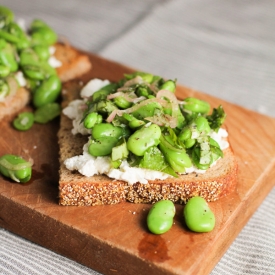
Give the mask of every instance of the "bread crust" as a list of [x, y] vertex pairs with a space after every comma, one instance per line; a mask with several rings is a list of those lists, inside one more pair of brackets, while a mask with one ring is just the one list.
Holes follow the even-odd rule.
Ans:
[[[92, 67], [91, 62], [88, 56], [78, 51], [71, 46], [59, 43], [54, 46], [56, 50], [54, 55], [58, 60], [62, 62], [62, 66], [56, 69], [57, 73], [63, 83], [64, 82], [76, 78], [88, 72]], [[6, 98], [4, 102], [0, 102], [0, 120], [8, 116], [12, 116], [16, 114], [28, 104], [30, 100], [30, 92], [25, 88], [21, 87], [15, 94]]]
[[[64, 205], [71, 205], [86, 206], [108, 204], [115, 204], [123, 201], [127, 201], [135, 203], [153, 203], [160, 200], [168, 199], [176, 203], [184, 203], [193, 196], [200, 196], [204, 198], [208, 201], [214, 201], [230, 193], [235, 189], [237, 182], [237, 164], [232, 150], [230, 147], [224, 151], [224, 157], [221, 159], [204, 174], [194, 174], [182, 175], [178, 178], [170, 178], [163, 180], [157, 180], [151, 181], [147, 184], [137, 183], [130, 185], [123, 181], [119, 180], [114, 180], [104, 175], [98, 175], [91, 177], [86, 177], [75, 171], [69, 171], [64, 164], [65, 159], [82, 154], [83, 145], [87, 142], [87, 137], [83, 136], [79, 134], [75, 135], [71, 134], [72, 124], [71, 120], [62, 114], [61, 117], [60, 128], [58, 134], [58, 141], [60, 150], [59, 191], [59, 204]], [[63, 93], [63, 101], [62, 108], [66, 107], [70, 101], [79, 98], [80, 84], [75, 81], [65, 83]]]
[[28, 90], [23, 87], [20, 87], [15, 94], [11, 96], [7, 96], [7, 97], [4, 102], [0, 102], [0, 120], [4, 118], [4, 117], [11, 116], [14, 114], [15, 114], [20, 111], [23, 107], [27, 105], [30, 99], [30, 94]]

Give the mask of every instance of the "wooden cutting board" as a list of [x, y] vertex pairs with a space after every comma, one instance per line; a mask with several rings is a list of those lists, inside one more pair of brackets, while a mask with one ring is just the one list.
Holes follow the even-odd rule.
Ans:
[[[57, 120], [47, 125], [35, 125], [29, 132], [18, 132], [11, 127], [8, 118], [0, 123], [0, 155], [9, 153], [23, 156], [25, 159], [32, 158], [34, 162], [32, 179], [26, 184], [15, 183], [0, 176], [0, 226], [27, 239], [98, 271], [104, 274], [197, 274], [209, 274], [226, 250], [274, 185], [275, 181], [275, 119], [248, 110], [202, 93], [183, 87], [177, 87], [177, 97], [195, 96], [209, 101], [215, 107], [222, 103], [227, 115], [226, 125], [230, 134], [230, 141], [235, 152], [239, 167], [238, 183], [236, 191], [228, 196], [210, 205], [216, 216], [216, 227], [212, 232], [200, 234], [188, 231], [184, 224], [182, 215], [183, 205], [177, 205], [173, 228], [163, 235], [154, 235], [149, 233], [146, 227], [146, 218], [150, 205], [125, 203], [109, 206], [81, 207], [67, 207], [58, 205], [58, 156], [57, 133], [59, 121]], [[132, 70], [119, 64], [106, 60], [94, 55], [90, 55], [93, 66], [92, 72], [83, 77], [84, 81], [95, 77], [112, 80], [117, 80], [125, 73]]]

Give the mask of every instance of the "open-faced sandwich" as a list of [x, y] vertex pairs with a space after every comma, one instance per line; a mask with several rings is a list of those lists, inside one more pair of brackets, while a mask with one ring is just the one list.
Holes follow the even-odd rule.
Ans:
[[[7, 116], [11, 116], [17, 113], [31, 101], [33, 106], [37, 108], [41, 107], [46, 104], [55, 102], [60, 93], [62, 82], [75, 78], [85, 73], [91, 69], [91, 63], [88, 57], [67, 44], [58, 43], [58, 36], [49, 25], [41, 20], [35, 19], [27, 30], [21, 21], [16, 22], [12, 11], [6, 7], [0, 5], [0, 120]], [[22, 116], [22, 129], [24, 129], [24, 124], [29, 118]]]
[[197, 98], [189, 97], [181, 101], [175, 97], [176, 81], [168, 80], [144, 72], [137, 72], [130, 74], [126, 74], [123, 79], [115, 83], [111, 83], [107, 80], [94, 79], [87, 83], [84, 87], [76, 81], [65, 83], [63, 91], [63, 109], [59, 133], [60, 161], [59, 201], [60, 205], [90, 205], [113, 204], [125, 201], [137, 203], [153, 203], [160, 200], [170, 200], [177, 203], [184, 203], [192, 197], [200, 196], [209, 201], [214, 201], [229, 193], [235, 188], [237, 180], [237, 164], [229, 144], [227, 132], [223, 125], [226, 115], [221, 105], [211, 111], [210, 105], [206, 102]]

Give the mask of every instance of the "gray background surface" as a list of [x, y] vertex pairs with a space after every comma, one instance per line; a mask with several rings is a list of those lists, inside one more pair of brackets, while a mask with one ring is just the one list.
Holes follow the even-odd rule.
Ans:
[[[53, 27], [60, 36], [64, 36], [75, 46], [141, 70], [151, 72], [169, 78], [178, 78], [178, 83], [204, 92], [267, 115], [275, 117], [275, 76], [275, 1], [271, 0], [254, 1], [250, 0], [230, 0], [226, 1], [210, 0], [149, 0], [145, 1], [109, 0], [104, 1], [88, 0], [47, 1], [37, 0], [1, 0], [1, 4], [10, 7], [15, 13], [17, 18], [24, 18], [27, 25], [35, 18], [42, 18]], [[275, 274], [275, 188], [271, 192], [238, 236], [210, 275], [237, 274]], [[12, 234], [0, 228], [0, 274], [99, 274], [94, 271]]]

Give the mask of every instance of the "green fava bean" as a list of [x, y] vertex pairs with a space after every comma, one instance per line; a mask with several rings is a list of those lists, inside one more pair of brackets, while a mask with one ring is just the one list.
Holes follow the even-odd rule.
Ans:
[[188, 149], [192, 147], [196, 144], [196, 140], [191, 138], [186, 140], [185, 139], [184, 144], [185, 148]]
[[4, 65], [0, 65], [0, 77], [2, 78], [8, 76], [10, 72], [10, 68], [9, 67]]
[[31, 79], [38, 80], [43, 80], [45, 77], [44, 71], [39, 65], [35, 65], [32, 64], [28, 65], [24, 65], [22, 68], [23, 71], [26, 76]]
[[195, 123], [197, 127], [197, 130], [200, 132], [209, 133], [211, 129], [209, 125], [208, 120], [204, 117], [200, 116], [195, 119]]
[[88, 149], [88, 151], [91, 155], [96, 157], [101, 156], [106, 156], [111, 154], [112, 152], [113, 147], [115, 147], [118, 141], [117, 138], [112, 137], [108, 136], [104, 136], [106, 137], [102, 137], [96, 140], [91, 140]]
[[58, 97], [60, 93], [61, 89], [61, 82], [58, 76], [54, 75], [51, 75], [48, 79], [44, 80], [40, 86], [38, 87], [34, 93], [33, 98], [33, 103], [36, 108], [38, 108], [48, 103], [51, 103], [55, 101]]
[[200, 100], [196, 98], [189, 97], [183, 100], [184, 103], [183, 108], [189, 111], [197, 113], [207, 114], [210, 110], [210, 105], [208, 102], [201, 100]]
[[123, 128], [121, 127], [115, 126], [111, 124], [107, 123], [101, 123], [94, 125], [94, 126], [92, 130], [92, 135], [95, 140], [99, 139], [103, 137], [111, 137], [116, 139], [116, 140], [120, 139], [123, 135]]
[[34, 45], [45, 44], [49, 45], [49, 46], [53, 44], [57, 41], [57, 35], [46, 23], [41, 20], [34, 20], [31, 25], [31, 31], [32, 41]]
[[185, 168], [188, 168], [192, 166], [192, 163], [188, 155], [184, 149], [180, 149], [176, 148], [166, 141], [164, 137], [161, 137], [161, 141], [159, 146], [166, 160], [175, 172], [181, 173], [185, 173]]
[[15, 58], [15, 53], [13, 48], [10, 44], [6, 43], [6, 45], [0, 52], [0, 62], [1, 64], [6, 66], [9, 67], [11, 72], [16, 72], [18, 69], [18, 64]]
[[215, 216], [214, 214], [209, 207], [209, 206], [204, 198], [200, 197], [197, 196], [190, 199], [187, 203], [185, 207], [183, 212], [186, 224], [189, 229], [195, 232], [209, 232], [213, 230], [215, 226]]
[[22, 49], [29, 47], [30, 43], [27, 36], [20, 26], [16, 23], [15, 22], [11, 22], [8, 27], [8, 30], [10, 34], [15, 36], [20, 39], [19, 40], [19, 41], [15, 43], [17, 48], [21, 50]]
[[132, 106], [132, 103], [126, 100], [124, 97], [120, 96], [115, 98], [114, 97], [114, 101], [117, 106], [121, 109], [126, 109]]
[[19, 38], [16, 36], [10, 33], [6, 30], [2, 29], [0, 29], [0, 38], [5, 39], [7, 42], [11, 43], [15, 43], [15, 44], [20, 42], [20, 38]]
[[166, 90], [170, 91], [174, 93], [176, 89], [176, 86], [175, 81], [171, 80], [169, 80], [165, 82], [161, 85], [160, 90]]
[[158, 109], [162, 109], [162, 106], [157, 102], [151, 102], [139, 108], [131, 114], [136, 118], [141, 120], [147, 117], [151, 117], [154, 116], [156, 110]]
[[29, 48], [22, 50], [20, 54], [20, 64], [21, 66], [33, 64], [34, 65], [38, 65], [39, 63], [39, 58], [37, 54], [33, 49]]
[[154, 79], [154, 75], [148, 73], [142, 72], [136, 72], [132, 74], [126, 74], [124, 75], [127, 80], [132, 79], [138, 76], [142, 78], [143, 80], [144, 81], [148, 83], [152, 83], [152, 82]]
[[102, 121], [102, 116], [95, 112], [91, 112], [93, 113], [89, 113], [85, 118], [83, 123], [85, 128], [89, 129], [93, 128], [96, 123], [101, 123]]
[[49, 46], [45, 45], [37, 45], [33, 47], [33, 49], [39, 58], [40, 60], [45, 61], [49, 59], [50, 55]]
[[29, 130], [32, 126], [34, 122], [34, 117], [33, 113], [29, 112], [21, 112], [13, 122], [13, 126], [18, 130], [23, 131]]
[[4, 175], [6, 177], [10, 178], [15, 181], [24, 183], [30, 180], [32, 173], [31, 163], [18, 156], [17, 156], [9, 154], [0, 157], [0, 173]]
[[103, 87], [99, 90], [94, 93], [93, 93], [92, 97], [92, 101], [95, 102], [97, 102], [101, 100], [106, 99], [107, 96], [113, 92], [117, 88], [117, 84], [115, 83], [111, 83]]
[[14, 19], [14, 13], [8, 8], [4, 6], [0, 6], [0, 28], [1, 28], [5, 26], [10, 24]]
[[38, 123], [45, 124], [52, 120], [60, 115], [61, 111], [61, 108], [59, 104], [54, 102], [52, 103], [48, 103], [42, 106], [35, 110], [34, 115], [34, 121]]
[[178, 137], [179, 140], [181, 141], [185, 141], [191, 138], [192, 134], [192, 132], [190, 128], [188, 127], [187, 127], [183, 129], [180, 133]]
[[125, 118], [129, 123], [129, 127], [132, 129], [140, 128], [141, 126], [145, 125], [145, 122], [143, 120], [139, 120], [137, 119], [133, 116], [129, 114], [125, 113], [124, 115], [123, 113], [123, 118]]
[[143, 127], [139, 129], [130, 136], [127, 142], [127, 147], [129, 151], [138, 156], [142, 156], [144, 155], [146, 150], [151, 147], [153, 146], [157, 146], [159, 144], [161, 135], [161, 130], [159, 126], [155, 124], [151, 124], [150, 126], [143, 126]]
[[147, 217], [147, 224], [148, 228], [152, 233], [157, 234], [162, 234], [166, 232], [172, 227], [173, 223], [173, 219], [175, 215], [175, 207], [173, 203], [171, 201], [167, 200], [163, 200], [155, 203], [150, 210]]

